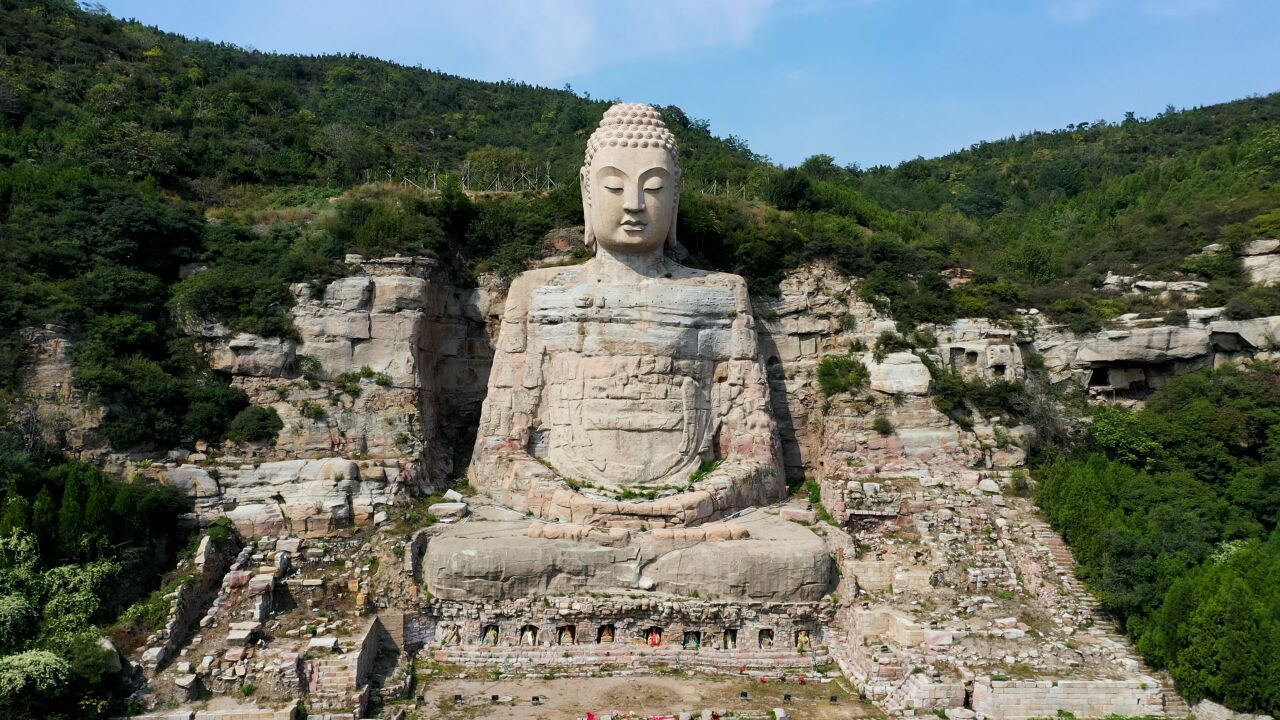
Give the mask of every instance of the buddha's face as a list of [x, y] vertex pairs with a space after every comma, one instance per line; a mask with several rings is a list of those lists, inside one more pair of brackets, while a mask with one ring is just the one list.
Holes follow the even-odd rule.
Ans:
[[610, 146], [599, 149], [594, 156], [589, 173], [590, 191], [589, 221], [597, 245], [616, 253], [638, 254], [661, 252], [675, 218], [676, 179], [674, 161], [665, 149], [658, 147], [642, 148]]

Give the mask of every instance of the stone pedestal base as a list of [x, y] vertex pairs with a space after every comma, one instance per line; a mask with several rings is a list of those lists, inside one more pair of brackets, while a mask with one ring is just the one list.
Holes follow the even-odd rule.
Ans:
[[635, 591], [720, 600], [786, 602], [804, 602], [822, 599], [835, 587], [835, 568], [822, 540], [805, 526], [783, 520], [768, 510], [758, 510], [727, 523], [711, 523], [695, 528], [636, 531], [520, 521], [466, 521], [430, 540], [423, 563], [424, 576], [432, 596], [448, 600], [501, 602], [508, 599]]

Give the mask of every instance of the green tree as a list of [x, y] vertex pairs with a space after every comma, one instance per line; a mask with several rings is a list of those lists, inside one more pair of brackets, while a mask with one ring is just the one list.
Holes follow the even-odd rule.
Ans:
[[251, 406], [239, 412], [228, 428], [228, 436], [236, 440], [256, 442], [261, 441], [274, 441], [277, 435], [283, 428], [283, 422], [273, 407]]
[[14, 530], [25, 531], [30, 527], [28, 500], [11, 488], [7, 493], [7, 498], [0, 513], [0, 535], [10, 535]]
[[42, 486], [36, 496], [32, 511], [31, 528], [38, 540], [39, 548], [44, 555], [50, 556], [57, 552], [58, 544], [57, 540], [58, 536], [59, 518], [58, 508], [47, 486]]
[[1260, 707], [1264, 705], [1267, 690], [1264, 657], [1266, 638], [1262, 621], [1268, 613], [1253, 598], [1253, 594], [1241, 578], [1228, 573], [1216, 573], [1214, 587], [1207, 588], [1187, 620], [1186, 629], [1187, 644], [1170, 663], [1170, 670], [1189, 699], [1194, 701], [1207, 697], [1219, 698], [1232, 707]]
[[818, 366], [816, 373], [820, 389], [827, 396], [859, 390], [869, 385], [870, 376], [865, 364], [859, 359], [849, 356], [828, 355], [823, 357]]
[[76, 558], [82, 555], [83, 547], [82, 543], [86, 529], [84, 513], [84, 504], [89, 498], [82, 473], [71, 472], [66, 477], [61, 504], [58, 515], [58, 533], [60, 550], [65, 557]]
[[37, 620], [37, 613], [27, 596], [17, 593], [0, 596], [0, 655], [13, 652], [22, 647], [32, 636]]
[[67, 687], [71, 679], [71, 666], [67, 661], [51, 652], [40, 650], [32, 650], [0, 657], [0, 708], [6, 716], [18, 720], [33, 720], [50, 717], [45, 713]]
[[91, 483], [83, 517], [84, 533], [90, 545], [94, 547], [93, 556], [99, 557], [105, 553], [105, 546], [109, 541], [108, 535], [116, 518], [111, 512], [117, 492], [117, 485], [102, 477]]

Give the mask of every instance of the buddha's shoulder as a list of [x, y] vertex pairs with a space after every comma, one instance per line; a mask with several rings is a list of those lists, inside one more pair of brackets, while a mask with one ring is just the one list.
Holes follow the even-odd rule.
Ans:
[[[590, 283], [601, 279], [598, 269], [593, 269], [590, 263], [585, 264], [533, 269], [520, 274], [511, 282], [509, 296], [527, 296], [540, 287], [572, 286], [582, 283]], [[745, 293], [747, 286], [745, 280], [736, 274], [693, 268], [669, 261], [669, 272], [653, 279], [660, 283], [670, 283], [693, 286], [727, 288]]]
[[671, 279], [683, 283], [694, 284], [715, 287], [746, 288], [746, 281], [742, 276], [730, 273], [688, 267], [681, 265], [676, 265], [671, 274]]
[[571, 265], [531, 269], [524, 272], [514, 278], [509, 289], [509, 294], [527, 293], [540, 286], [562, 284], [576, 282], [581, 274], [582, 265]]

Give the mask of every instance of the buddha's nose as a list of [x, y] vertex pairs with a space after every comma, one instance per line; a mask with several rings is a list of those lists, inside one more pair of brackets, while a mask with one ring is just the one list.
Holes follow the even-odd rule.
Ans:
[[630, 213], [638, 213], [644, 211], [645, 207], [644, 194], [639, 183], [627, 188], [624, 193], [623, 211]]

